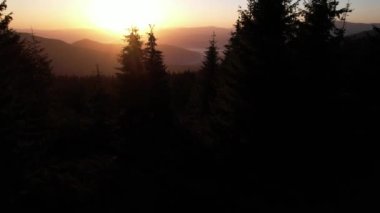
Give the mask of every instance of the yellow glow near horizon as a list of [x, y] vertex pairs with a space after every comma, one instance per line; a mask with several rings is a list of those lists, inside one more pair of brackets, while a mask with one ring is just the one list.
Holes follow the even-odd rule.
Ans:
[[[240, 4], [245, 9], [247, 0], [79, 0], [12, 0], [8, 0], [8, 12], [14, 12], [14, 20], [11, 25], [13, 28], [24, 29], [28, 29], [32, 28], [36, 29], [53, 30], [62, 29], [85, 28], [106, 30], [111, 33], [124, 34], [127, 30], [134, 26], [138, 27], [142, 30], [146, 29], [149, 24], [154, 24], [158, 28], [183, 27], [190, 27], [213, 26], [231, 28], [238, 18], [237, 8]], [[375, 23], [380, 23], [380, 0], [351, 0], [354, 11], [349, 17], [348, 21], [352, 22]], [[343, 6], [346, 1], [341, 1]]]
[[100, 0], [94, 0], [89, 2], [88, 10], [88, 14], [89, 18], [95, 27], [111, 31], [114, 33], [124, 33], [128, 29], [132, 27], [136, 27], [142, 30], [144, 30], [148, 28], [150, 24], [157, 25], [164, 25], [164, 16], [167, 5], [160, 3], [160, 1], [152, 0], [106, 0], [108, 1]]

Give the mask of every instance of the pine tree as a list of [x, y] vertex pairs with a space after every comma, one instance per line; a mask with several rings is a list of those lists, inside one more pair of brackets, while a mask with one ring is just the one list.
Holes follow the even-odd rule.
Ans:
[[119, 62], [122, 66], [122, 67], [118, 69], [122, 72], [117, 75], [121, 78], [124, 76], [129, 75], [136, 75], [145, 72], [143, 62], [143, 52], [142, 48], [143, 42], [141, 41], [141, 37], [139, 33], [137, 28], [132, 28], [130, 32], [130, 34], [125, 36], [125, 41], [127, 44], [123, 49], [121, 54], [119, 58]]
[[[6, 83], [11, 81], [12, 77], [11, 75], [15, 73], [11, 71], [11, 66], [15, 63], [12, 59], [13, 54], [17, 54], [17, 55], [21, 54], [22, 48], [19, 44], [20, 38], [13, 30], [8, 27], [13, 18], [11, 13], [4, 15], [4, 12], [7, 8], [6, 1], [3, 1], [0, 5], [0, 47], [1, 45], [0, 54], [0, 73], [3, 77], [0, 81], [1, 81], [0, 85], [2, 86], [1, 91], [5, 93], [8, 89]], [[5, 98], [2, 94], [0, 97]], [[5, 103], [3, 100], [1, 103]]]
[[230, 135], [231, 138], [239, 137], [243, 141], [248, 140], [252, 137], [246, 134], [253, 134], [252, 128], [258, 129], [265, 125], [263, 123], [259, 124], [260, 120], [265, 120], [264, 116], [274, 116], [274, 112], [278, 109], [281, 96], [284, 92], [283, 85], [286, 85], [286, 78], [292, 65], [290, 60], [292, 56], [289, 46], [295, 38], [299, 14], [297, 10], [298, 1], [284, 0], [247, 0], [247, 9], [239, 11], [239, 18], [236, 23], [234, 32], [225, 52], [225, 58], [222, 62], [219, 76], [217, 96], [215, 106], [218, 106], [214, 118], [216, 124], [223, 124], [217, 128], [224, 132], [223, 129], [231, 129], [235, 136]]
[[[20, 141], [40, 142], [42, 136], [36, 133], [41, 132], [42, 127], [45, 122], [48, 104], [48, 89], [51, 77], [51, 72], [50, 61], [39, 46], [38, 42], [33, 35], [28, 39], [21, 41], [19, 36], [9, 27], [10, 22], [12, 18], [10, 14], [4, 16], [0, 10], [1, 23], [0, 36], [0, 74], [5, 77], [0, 80], [2, 102], [1, 100], [2, 117], [7, 119], [0, 119], [3, 121], [10, 119], [6, 124], [4, 128], [12, 128], [15, 134], [12, 140]], [[6, 10], [6, 2], [4, 1], [0, 6], [1, 10]]]
[[[335, 127], [340, 125], [332, 122], [332, 118], [336, 116], [340, 111], [331, 103], [336, 101], [338, 92], [345, 84], [341, 79], [345, 79], [341, 61], [342, 59], [341, 45], [343, 40], [344, 32], [345, 18], [350, 11], [349, 6], [339, 9], [339, 1], [333, 0], [310, 0], [305, 2], [302, 12], [302, 20], [297, 37], [295, 49], [297, 52], [298, 63], [297, 76], [300, 80], [298, 94], [298, 102], [302, 107], [299, 108], [298, 113], [301, 121], [308, 124], [311, 128], [305, 129], [305, 135], [319, 135], [326, 138], [328, 134], [334, 135]], [[338, 21], [342, 21], [344, 27], [340, 28]]]
[[144, 61], [145, 67], [148, 73], [152, 76], [160, 78], [161, 77], [166, 75], [166, 66], [164, 65], [162, 53], [161, 51], [157, 50], [157, 40], [154, 34], [154, 26], [150, 26], [150, 32], [148, 32], [148, 40], [146, 44], [146, 48], [144, 50]]
[[[284, 47], [286, 43], [290, 41], [294, 37], [296, 25], [295, 24], [298, 20], [298, 15], [297, 11], [298, 1], [286, 0], [248, 0], [248, 5], [246, 10], [240, 10], [240, 16], [236, 25], [236, 31], [232, 39], [239, 42], [247, 48], [252, 48], [252, 51], [261, 51], [256, 55], [264, 59], [269, 55], [273, 58], [280, 49], [278, 47]], [[233, 42], [230, 45], [231, 49], [236, 43]], [[268, 55], [264, 55], [265, 52]]]
[[[304, 9], [302, 12], [302, 16], [304, 20], [301, 24], [298, 37], [298, 41], [301, 58], [307, 63], [311, 63], [310, 67], [323, 66], [316, 69], [323, 69], [322, 67], [329, 63], [335, 58], [333, 55], [343, 40], [345, 23], [348, 12], [351, 12], [349, 3], [345, 8], [339, 9], [339, 1], [335, 0], [310, 0], [305, 2]], [[343, 25], [340, 29], [338, 27], [337, 21], [342, 21]]]
[[146, 44], [146, 48], [144, 50], [144, 65], [148, 74], [149, 92], [149, 102], [151, 115], [151, 119], [152, 125], [156, 126], [155, 128], [159, 127], [155, 125], [167, 125], [170, 119], [170, 93], [169, 89], [168, 80], [167, 69], [164, 63], [162, 53], [161, 51], [157, 50], [157, 40], [154, 34], [154, 27], [150, 25], [150, 31], [148, 34], [148, 40]]
[[34, 139], [34, 143], [41, 142], [41, 138], [45, 133], [42, 131], [47, 129], [47, 113], [49, 109], [49, 93], [48, 89], [51, 82], [51, 60], [49, 60], [47, 55], [44, 53], [44, 49], [40, 47], [39, 42], [32, 33], [31, 37], [25, 40], [20, 44], [23, 45], [23, 52], [19, 59], [22, 64], [22, 68], [20, 68], [21, 73], [18, 74], [18, 81], [21, 90], [19, 94], [20, 106], [25, 113], [25, 119], [27, 124], [23, 130], [25, 139], [29, 141]]
[[8, 34], [11, 30], [9, 29], [9, 25], [13, 18], [11, 17], [12, 13], [4, 15], [3, 13], [7, 8], [6, 0], [3, 0], [1, 4], [0, 2], [0, 32], [3, 34], [8, 32]]
[[200, 71], [201, 79], [200, 84], [201, 108], [202, 114], [208, 114], [210, 111], [210, 104], [216, 96], [215, 86], [216, 82], [216, 78], [217, 72], [219, 68], [219, 62], [220, 60], [218, 50], [216, 44], [216, 35], [214, 32], [210, 41], [210, 45], [205, 53], [205, 60], [203, 61], [203, 65]]
[[305, 11], [303, 11], [304, 23], [303, 29], [305, 34], [301, 35], [310, 40], [311, 44], [316, 47], [325, 48], [325, 47], [338, 39], [342, 39], [341, 30], [336, 25], [336, 21], [344, 19], [346, 14], [350, 11], [349, 6], [344, 8], [338, 9], [339, 1], [335, 0], [310, 0], [305, 3]]
[[[332, 89], [331, 86], [338, 77], [337, 67], [338, 55], [340, 45], [343, 40], [344, 32], [345, 19], [350, 11], [349, 4], [345, 7], [339, 9], [339, 1], [335, 0], [310, 0], [305, 3], [304, 8], [305, 8], [302, 14], [304, 20], [300, 27], [300, 31], [298, 36], [299, 48], [299, 52], [302, 66], [307, 77], [315, 83], [309, 84], [314, 86], [316, 90], [326, 90], [323, 93], [327, 92]], [[338, 26], [337, 21], [342, 21], [343, 25], [340, 29]]]
[[[5, 0], [0, 5], [0, 76], [0, 119], [1, 151], [0, 155], [2, 164], [7, 162], [5, 168], [1, 165], [1, 169], [6, 175], [2, 177], [9, 180], [1, 181], [0, 182], [6, 185], [4, 192], [18, 192], [17, 185], [27, 171], [31, 171], [37, 167], [41, 161], [40, 159], [45, 148], [48, 137], [48, 109], [49, 103], [48, 92], [51, 75], [51, 71], [50, 62], [34, 37], [21, 41], [19, 35], [9, 27], [12, 18], [11, 14], [3, 15], [7, 7]], [[8, 187], [11, 191], [7, 191]]]
[[147, 73], [144, 64], [144, 52], [142, 48], [143, 43], [137, 28], [132, 28], [129, 35], [125, 36], [125, 41], [127, 44], [123, 49], [118, 61], [121, 65], [120, 71], [117, 75], [120, 85], [119, 84], [120, 113], [120, 124], [124, 130], [128, 129], [132, 132], [137, 132], [138, 128], [142, 130], [146, 124], [148, 107], [149, 106], [148, 102], [149, 98], [148, 96]]
[[201, 140], [205, 143], [213, 142], [213, 137], [210, 124], [211, 117], [213, 116], [213, 107], [215, 103], [216, 94], [217, 90], [217, 81], [219, 68], [220, 64], [220, 60], [218, 50], [216, 43], [216, 36], [214, 32], [209, 45], [205, 52], [203, 64], [196, 76], [196, 83], [193, 87], [187, 107], [186, 112], [183, 119], [185, 124], [193, 136], [197, 138], [196, 140], [201, 141]]
[[[236, 25], [234, 33], [227, 48], [225, 61], [223, 61], [224, 67], [241, 77], [237, 80], [248, 81], [241, 85], [253, 84], [252, 80], [266, 79], [271, 78], [281, 78], [287, 71], [289, 61], [289, 50], [288, 46], [295, 38], [299, 14], [297, 8], [299, 1], [285, 0], [248, 0], [248, 5], [246, 10], [239, 10], [240, 15]], [[247, 88], [242, 89], [250, 93], [252, 89]], [[279, 64], [283, 67], [279, 70]]]

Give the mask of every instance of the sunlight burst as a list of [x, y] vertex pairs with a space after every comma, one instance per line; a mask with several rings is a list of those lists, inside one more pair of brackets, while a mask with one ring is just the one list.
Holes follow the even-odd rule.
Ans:
[[128, 29], [132, 27], [137, 27], [141, 30], [144, 30], [148, 28], [150, 23], [155, 25], [162, 24], [163, 18], [163, 11], [159, 10], [164, 6], [159, 4], [159, 1], [155, 0], [110, 0], [106, 1], [100, 0], [92, 0], [88, 8], [88, 14], [92, 23], [97, 27], [102, 29], [109, 30], [115, 33], [124, 33]]

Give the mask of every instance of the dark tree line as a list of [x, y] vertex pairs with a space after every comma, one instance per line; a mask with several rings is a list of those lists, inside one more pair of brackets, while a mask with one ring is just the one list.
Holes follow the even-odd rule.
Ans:
[[247, 0], [247, 9], [241, 9], [228, 45], [224, 48], [218, 47], [217, 36], [213, 33], [200, 72], [169, 74], [163, 60], [163, 54], [158, 49], [153, 25], [146, 36], [146, 42], [135, 27], [125, 37], [125, 45], [119, 56], [119, 73], [114, 77], [101, 76], [101, 67], [94, 66], [98, 75], [87, 77], [54, 76], [51, 72], [50, 61], [34, 38], [23, 40], [9, 26], [13, 15], [6, 13], [6, 0], [0, 4], [0, 169], [2, 173], [0, 183], [3, 206], [16, 210], [71, 211], [191, 212], [270, 212], [290, 210], [294, 212], [319, 212], [364, 211], [375, 206], [378, 196], [379, 161], [369, 141], [377, 139], [380, 103], [378, 98], [379, 84], [380, 29], [374, 27], [373, 31], [350, 37], [344, 35], [346, 18], [351, 12], [350, 5], [341, 8], [337, 0]]
[[1, 161], [1, 167], [2, 175], [1, 180], [2, 196], [7, 195], [4, 201], [11, 201], [16, 194], [15, 191], [19, 190], [19, 182], [23, 181], [22, 178], [29, 174], [30, 170], [37, 168], [40, 162], [39, 156], [43, 151], [43, 147], [47, 142], [46, 134], [47, 128], [48, 91], [47, 89], [51, 79], [51, 74], [50, 61], [42, 54], [42, 50], [38, 47], [38, 43], [34, 40], [28, 42], [22, 41], [17, 33], [9, 28], [9, 23], [13, 20], [11, 14], [3, 14], [7, 6], [4, 0], [0, 5], [0, 75], [2, 75], [0, 82], [0, 107]]

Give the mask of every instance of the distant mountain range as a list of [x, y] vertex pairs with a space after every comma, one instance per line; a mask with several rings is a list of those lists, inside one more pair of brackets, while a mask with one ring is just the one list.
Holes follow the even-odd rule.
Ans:
[[[208, 42], [214, 32], [216, 33], [218, 44], [220, 48], [227, 44], [233, 28], [205, 27], [192, 27], [187, 28], [177, 28], [157, 29], [156, 33], [159, 43], [172, 45], [189, 49], [202, 49], [202, 50], [208, 46]], [[47, 38], [56, 39], [71, 43], [81, 40], [85, 38], [87, 39], [104, 43], [123, 43], [123, 37], [121, 37], [112, 33], [100, 30], [86, 29], [73, 29], [51, 30], [43, 30], [33, 29], [35, 35]], [[380, 26], [380, 23], [372, 24], [347, 22], [346, 25], [347, 30], [345, 34], [350, 35], [365, 31], [371, 30], [373, 25]], [[31, 33], [33, 30], [27, 29], [16, 29], [18, 32]], [[342, 25], [339, 21], [337, 25]]]
[[[159, 44], [168, 44], [184, 48], [191, 49], [204, 50], [208, 45], [214, 31], [217, 34], [218, 46], [222, 47], [226, 44], [230, 37], [232, 30], [233, 29], [212, 27], [199, 27], [197, 28], [178, 28], [158, 29], [155, 33]], [[104, 31], [88, 29], [74, 29], [52, 30], [43, 30], [33, 29], [33, 31], [26, 29], [15, 29], [19, 32], [28, 33], [33, 33], [38, 36], [46, 38], [56, 39], [71, 43], [84, 39], [105, 43], [123, 43], [123, 37]], [[142, 33], [143, 37], [147, 36]]]
[[[70, 44], [60, 40], [47, 38], [36, 36], [36, 40], [40, 42], [41, 47], [45, 49], [45, 53], [52, 59], [53, 72], [58, 75], [77, 75], [81, 76], [88, 75], [94, 75], [97, 63], [104, 75], [114, 75], [117, 71], [117, 67], [120, 66], [117, 60], [122, 48], [122, 44], [107, 44], [94, 41], [87, 39], [81, 40]], [[178, 72], [184, 70], [195, 70], [199, 68], [202, 60], [202, 54], [197, 52], [170, 45], [161, 44], [157, 48], [162, 51], [164, 56], [164, 60], [168, 67], [169, 71], [174, 72]], [[21, 36], [25, 39], [30, 39], [32, 34], [21, 33]]]
[[90, 29], [70, 29], [50, 30], [28, 29], [16, 29], [17, 32], [25, 33], [29, 34], [33, 33], [35, 35], [46, 38], [61, 40], [68, 43], [72, 43], [85, 38], [88, 39], [105, 43], [122, 43], [122, 39], [114, 35], [116, 34], [106, 32], [106, 31]]
[[[122, 38], [119, 38], [113, 34], [97, 30], [76, 29], [72, 30], [33, 30], [33, 32], [41, 43], [41, 45], [52, 60], [53, 72], [59, 75], [93, 75], [95, 72], [95, 65], [99, 64], [102, 73], [109, 75], [115, 74], [119, 65], [117, 59], [123, 46]], [[200, 27], [196, 28], [177, 28], [157, 30], [156, 35], [158, 39], [159, 48], [163, 53], [165, 62], [170, 72], [178, 72], [186, 70], [196, 70], [200, 67], [202, 60], [204, 51], [209, 44], [213, 32], [215, 32], [218, 46], [220, 50], [227, 44], [233, 30], [228, 28], [206, 27]], [[374, 25], [380, 26], [380, 24], [371, 24], [351, 23], [347, 22], [346, 27], [348, 36], [371, 30]], [[30, 38], [30, 33], [26, 30], [16, 30], [19, 32], [28, 32], [26, 33], [21, 33], [24, 38]]]
[[[369, 31], [373, 29], [373, 26], [380, 26], [380, 23], [367, 24], [365, 23], [357, 23], [347, 22], [346, 25], [346, 35], [348, 36], [359, 33], [365, 31]], [[342, 25], [340, 24], [342, 23], [338, 23], [338, 26]]]

